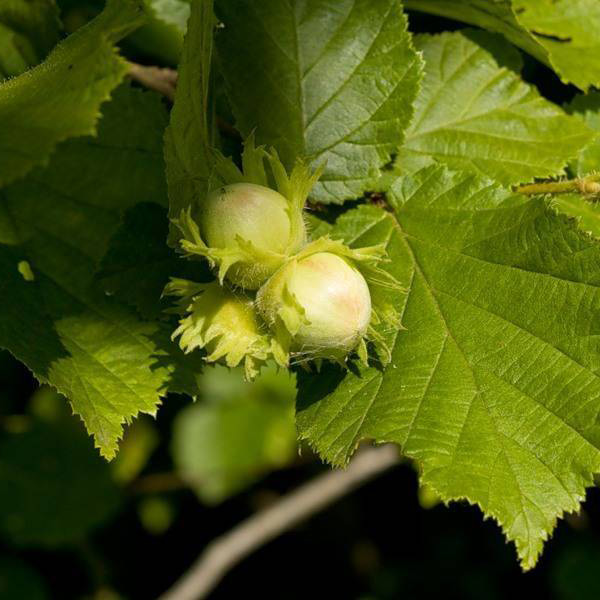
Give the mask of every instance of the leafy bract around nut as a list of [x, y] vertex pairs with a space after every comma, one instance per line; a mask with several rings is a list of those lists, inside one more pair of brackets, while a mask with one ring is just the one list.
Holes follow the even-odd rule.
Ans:
[[262, 363], [268, 358], [270, 351], [270, 340], [260, 332], [253, 305], [252, 299], [242, 293], [236, 293], [214, 282], [206, 284], [195, 283], [189, 280], [173, 278], [166, 288], [164, 294], [180, 298], [176, 308], [171, 310], [181, 315], [179, 326], [173, 334], [173, 338], [180, 337], [179, 345], [187, 353], [199, 348], [205, 349], [209, 355], [205, 359], [210, 362], [222, 361], [229, 367], [236, 367], [243, 361], [247, 379], [251, 379], [257, 374]]
[[[274, 335], [273, 351], [277, 362], [283, 366], [288, 366], [291, 355], [300, 365], [309, 360], [331, 359], [343, 365], [351, 352], [356, 350], [362, 362], [367, 363], [368, 354], [365, 340], [372, 340], [386, 356], [390, 352], [373, 326], [380, 322], [379, 310], [390, 312], [378, 300], [381, 296], [370, 294], [373, 287], [401, 288], [395, 279], [376, 265], [385, 258], [385, 249], [381, 246], [352, 249], [338, 241], [323, 237], [307, 246], [277, 271], [257, 293], [257, 308]], [[400, 327], [399, 319], [394, 325]]]
[[[308, 194], [320, 176], [321, 168], [314, 172], [298, 160], [289, 176], [274, 150], [268, 151], [263, 146], [255, 147], [252, 135], [246, 142], [243, 154], [241, 171], [229, 160], [215, 151], [215, 186], [209, 186], [207, 198], [199, 199], [196, 207], [187, 207], [174, 222], [181, 232], [180, 247], [189, 256], [197, 255], [207, 258], [211, 265], [217, 269], [220, 283], [226, 278], [232, 283], [251, 290], [256, 289], [307, 241], [302, 209]], [[265, 158], [269, 162], [271, 174], [266, 173]]]

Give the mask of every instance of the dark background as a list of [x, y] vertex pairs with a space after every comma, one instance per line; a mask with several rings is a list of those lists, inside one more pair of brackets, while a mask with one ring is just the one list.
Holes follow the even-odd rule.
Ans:
[[[506, 543], [496, 523], [483, 520], [479, 509], [461, 503], [424, 509], [419, 503], [417, 479], [413, 466], [403, 463], [255, 553], [229, 574], [212, 597], [219, 600], [253, 595], [263, 598], [351, 598], [376, 600], [422, 598], [490, 599], [529, 595], [542, 598], [587, 600], [600, 598], [600, 578], [596, 575], [600, 559], [600, 492], [591, 488], [581, 514], [560, 522], [537, 567], [531, 573], [521, 573], [513, 546]], [[46, 590], [42, 597], [64, 600], [84, 598], [103, 600], [154, 598], [172, 584], [201, 552], [205, 544], [263, 506], [325, 469], [305, 450], [294, 466], [269, 475], [245, 491], [212, 508], [203, 506], [192, 491], [180, 486], [140, 493], [134, 482], [123, 489], [121, 508], [102, 526], [82, 542], [59, 548], [31, 549], [0, 539], [0, 571], [23, 580], [9, 591], [0, 587], [0, 600], [33, 599], [28, 586], [34, 582], [37, 590]], [[12, 433], [20, 415], [30, 415], [30, 399], [38, 385], [26, 369], [6, 353], [0, 352], [0, 442]], [[170, 396], [159, 411], [157, 425], [161, 441], [143, 472], [144, 476], [172, 470], [169, 448], [172, 421], [179, 410], [190, 402], [187, 398]], [[523, 77], [538, 86], [542, 94], [559, 104], [570, 100], [576, 90], [562, 84], [551, 71], [526, 56]], [[172, 521], [166, 531], [152, 533], [139, 517], [140, 503], [146, 494], [159, 499], [170, 507]], [[414, 13], [410, 17], [413, 32], [460, 29], [461, 24]], [[141, 62], [152, 62], [152, 58], [126, 47], [130, 57]], [[69, 427], [84, 431], [79, 419], [70, 417]], [[89, 2], [85, 9], [91, 17], [94, 2]], [[79, 4], [65, 0], [65, 9]], [[41, 506], [46, 501], [41, 491], [38, 500]]]
[[[461, 503], [425, 509], [420, 506], [416, 473], [408, 463], [393, 469], [266, 546], [233, 570], [211, 597], [219, 600], [254, 595], [264, 598], [348, 598], [381, 600], [404, 598], [496, 599], [521, 594], [544, 598], [583, 600], [600, 598], [600, 580], [596, 573], [600, 560], [600, 491], [591, 488], [582, 513], [560, 522], [537, 567], [527, 574], [520, 571], [513, 546], [507, 544], [495, 522], [483, 520], [479, 509]], [[48, 598], [63, 600], [86, 598], [97, 600], [151, 599], [170, 586], [200, 553], [206, 543], [257, 510], [325, 469], [304, 452], [297, 465], [271, 474], [247, 490], [215, 507], [204, 507], [189, 489], [176, 489], [150, 493], [171, 505], [174, 518], [169, 530], [158, 535], [151, 532], [140, 523], [138, 507], [143, 496], [132, 484], [124, 489], [121, 507], [114, 518], [78, 544], [47, 550], [20, 548], [7, 542], [0, 542], [0, 564], [18, 559], [20, 568], [32, 569], [27, 578], [39, 578]], [[28, 412], [29, 399], [37, 385], [26, 369], [6, 353], [0, 353], [0, 426]], [[161, 473], [171, 468], [168, 448], [172, 419], [190, 400], [171, 395], [159, 412], [157, 424], [162, 440], [143, 473]], [[1, 600], [29, 599], [28, 593], [3, 595], [0, 587]], [[70, 426], [84, 432], [78, 419], [68, 416]], [[0, 427], [0, 438], [11, 434], [11, 428]]]

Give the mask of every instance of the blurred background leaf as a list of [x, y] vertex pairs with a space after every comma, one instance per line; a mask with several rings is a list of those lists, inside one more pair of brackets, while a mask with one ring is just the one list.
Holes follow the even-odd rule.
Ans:
[[96, 528], [113, 516], [120, 506], [120, 494], [110, 475], [105, 462], [91, 445], [80, 423], [67, 421], [63, 423], [45, 423], [33, 418], [28, 427], [21, 431], [5, 434], [0, 441], [0, 489], [11, 491], [0, 495], [0, 534], [19, 546], [59, 546], [81, 540], [87, 533]]
[[214, 504], [241, 490], [271, 470], [284, 467], [292, 461], [296, 452], [296, 436], [294, 418], [295, 380], [289, 373], [271, 368], [264, 370], [254, 382], [246, 382], [241, 371], [218, 366], [205, 369], [199, 385], [202, 400], [181, 410], [174, 423], [172, 449], [174, 464], [183, 478], [205, 503]]

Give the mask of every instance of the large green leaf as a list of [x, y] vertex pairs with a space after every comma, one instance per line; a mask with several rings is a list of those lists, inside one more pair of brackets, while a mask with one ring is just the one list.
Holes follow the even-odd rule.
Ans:
[[141, 321], [136, 314], [99, 289], [94, 279], [94, 273], [120, 223], [122, 211], [140, 202], [166, 203], [161, 134], [166, 123], [166, 114], [157, 95], [125, 88], [106, 106], [98, 137], [66, 141], [52, 159], [48, 168], [35, 170], [26, 179], [0, 191], [0, 343], [31, 368], [39, 379], [49, 382], [70, 399], [75, 412], [81, 416], [101, 451], [107, 457], [114, 456], [123, 425], [139, 412], [154, 413], [160, 398], [169, 387], [194, 393], [194, 369], [188, 372], [179, 361], [184, 356], [169, 339], [170, 327], [162, 323]]
[[596, 33], [600, 24], [600, 4], [595, 0], [405, 0], [407, 8], [434, 14], [469, 23], [502, 34], [513, 43], [554, 69], [565, 83], [572, 83], [585, 90], [591, 85], [599, 86], [600, 80], [600, 58], [598, 37]]
[[4, 0], [0, 5], [0, 81], [4, 78], [18, 75], [30, 67], [40, 62], [59, 40], [60, 28], [57, 9], [54, 0]]
[[596, 0], [512, 0], [513, 9], [518, 21], [548, 53], [550, 63], [565, 82], [570, 82], [585, 90], [591, 85], [600, 86], [600, 37], [598, 33], [600, 26], [600, 3]]
[[126, 62], [115, 53], [114, 44], [145, 20], [142, 0], [109, 0], [105, 11], [93, 21], [70, 36], [55, 49], [42, 64], [0, 85], [0, 128], [2, 135], [0, 146], [0, 187], [22, 176], [35, 165], [45, 163], [58, 142], [70, 137], [94, 134], [100, 111], [100, 105], [110, 97], [110, 93], [121, 81], [127, 70]]
[[306, 157], [315, 164], [327, 161], [325, 173], [311, 194], [319, 201], [340, 203], [375, 188], [382, 168], [387, 165], [403, 139], [403, 133], [411, 118], [421, 72], [421, 61], [413, 47], [400, 0], [343, 0], [333, 3], [328, 0], [294, 0], [287, 2], [276, 0], [223, 0], [217, 4], [218, 15], [224, 26], [217, 37], [220, 62], [239, 129], [245, 136], [256, 128], [257, 141], [274, 145], [289, 168], [298, 157]]
[[515, 542], [524, 569], [534, 566], [543, 544], [564, 511], [575, 511], [600, 467], [600, 349], [599, 242], [580, 232], [572, 221], [554, 211], [545, 199], [514, 195], [487, 180], [433, 166], [396, 181], [389, 194], [394, 214], [365, 206], [342, 217], [333, 232], [360, 246], [384, 242], [392, 261], [388, 268], [409, 292], [399, 299], [405, 329], [396, 333], [391, 363], [384, 372], [375, 367], [347, 372], [331, 367], [319, 374], [301, 376], [297, 419], [300, 433], [325, 459], [343, 465], [362, 438], [395, 442], [421, 466], [422, 482], [447, 500], [467, 499], [499, 522], [507, 537]]
[[213, 367], [204, 371], [200, 384], [200, 400], [179, 413], [174, 423], [172, 451], [175, 464], [179, 472], [205, 503], [217, 503], [245, 487], [270, 470], [283, 467], [294, 458], [296, 447], [294, 416], [295, 381], [288, 373], [271, 369], [265, 371], [253, 382], [244, 382], [242, 369], [230, 371], [224, 367]]
[[534, 88], [524, 83], [514, 71], [520, 69], [520, 59], [517, 52], [500, 38], [481, 32], [472, 31], [420, 36], [414, 41], [427, 62], [421, 92], [417, 98], [414, 118], [406, 134], [406, 140], [398, 161], [401, 172], [438, 161], [450, 166], [494, 178], [505, 185], [560, 173], [568, 161], [591, 140], [592, 134], [581, 120], [565, 114], [559, 107], [542, 98]]

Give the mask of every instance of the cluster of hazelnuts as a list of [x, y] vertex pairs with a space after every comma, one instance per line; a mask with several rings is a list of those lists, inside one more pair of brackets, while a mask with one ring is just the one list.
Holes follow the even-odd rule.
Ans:
[[204, 257], [218, 275], [212, 283], [199, 283], [173, 278], [164, 292], [179, 299], [175, 310], [181, 317], [174, 335], [185, 352], [205, 348], [208, 362], [221, 361], [232, 367], [244, 361], [247, 377], [252, 378], [266, 360], [273, 359], [281, 366], [331, 360], [343, 364], [353, 353], [367, 362], [367, 340], [378, 337], [372, 325], [377, 318], [371, 291], [375, 285], [394, 285], [394, 281], [375, 265], [384, 258], [385, 250], [379, 246], [355, 249], [327, 236], [310, 241], [304, 217], [304, 206], [309, 193], [319, 178], [319, 170], [313, 171], [300, 161], [287, 173], [276, 153], [254, 145], [253, 138], [246, 142], [242, 158], [243, 172], [224, 159], [215, 166], [217, 185], [194, 207], [188, 207], [174, 222], [181, 234], [180, 248], [187, 258]]

